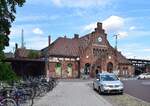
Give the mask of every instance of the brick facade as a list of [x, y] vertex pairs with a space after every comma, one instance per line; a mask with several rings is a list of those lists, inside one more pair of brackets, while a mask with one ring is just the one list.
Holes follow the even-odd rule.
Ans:
[[[103, 71], [114, 72], [122, 76], [129, 76], [133, 74], [134, 70], [133, 66], [130, 63], [124, 56], [110, 45], [107, 39], [107, 35], [103, 29], [102, 28], [102, 23], [97, 23], [97, 28], [94, 29], [96, 30], [82, 37], [79, 37], [79, 35], [75, 34], [75, 37], [71, 39], [69, 38], [63, 37], [65, 38], [59, 38], [47, 47], [43, 49], [42, 48], [42, 52], [43, 56], [47, 56], [49, 59], [49, 66], [47, 69], [50, 76], [55, 76], [63, 78], [74, 78], [79, 77], [82, 72], [89, 75], [89, 76], [94, 77], [96, 73], [96, 69], [97, 70], [101, 72]], [[59, 63], [61, 64], [60, 68], [55, 65], [57, 64]], [[68, 67], [68, 64], [71, 64], [71, 68]], [[66, 71], [71, 69], [70, 73]], [[56, 76], [57, 70], [59, 75], [57, 75]]]
[[[39, 55], [38, 59], [41, 59], [45, 61], [46, 65], [45, 64], [46, 74], [48, 76], [50, 76], [62, 78], [75, 78], [79, 77], [83, 74], [86, 74], [90, 76], [90, 77], [94, 77], [97, 71], [101, 72], [105, 71], [109, 72], [113, 72], [121, 76], [130, 76], [134, 74], [134, 68], [128, 60], [118, 51], [110, 45], [107, 39], [107, 35], [102, 27], [102, 23], [97, 22], [97, 26], [94, 31], [86, 35], [81, 37], [77, 34], [74, 35], [74, 38], [60, 37], [57, 39], [52, 43], [50, 41], [50, 35], [49, 38], [49, 43], [48, 47], [45, 48], [40, 51], [38, 51]], [[24, 48], [20, 49], [16, 49], [15, 56], [17, 58], [29, 58], [27, 57], [31, 50], [28, 50]]]

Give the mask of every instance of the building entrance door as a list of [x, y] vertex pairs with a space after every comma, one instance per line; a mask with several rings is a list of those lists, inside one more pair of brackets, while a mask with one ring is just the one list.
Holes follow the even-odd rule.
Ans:
[[107, 65], [107, 72], [111, 73], [112, 71], [113, 73], [113, 65], [110, 61]]
[[61, 76], [61, 78], [71, 78], [72, 77], [72, 73], [73, 69], [72, 68], [72, 64], [70, 63], [68, 64], [67, 64], [66, 68], [62, 69]]
[[90, 64], [88, 63], [86, 63], [84, 69], [84, 73], [85, 75], [89, 75], [90, 71]]

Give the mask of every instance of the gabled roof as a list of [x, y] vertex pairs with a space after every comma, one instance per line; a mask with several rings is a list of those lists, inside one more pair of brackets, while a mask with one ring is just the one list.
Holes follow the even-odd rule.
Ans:
[[131, 63], [126, 57], [121, 54], [121, 52], [117, 52], [117, 61], [120, 63], [127, 64], [131, 64]]
[[109, 43], [109, 50], [110, 48], [113, 53], [114, 51], [114, 55], [116, 52], [117, 54], [116, 53], [117, 57], [117, 62], [121, 64], [130, 64], [130, 61], [123, 55], [122, 54], [122, 53], [117, 50], [117, 52], [116, 51], [115, 47], [114, 49]]
[[49, 56], [66, 56], [71, 57], [69, 56], [78, 57], [79, 55], [79, 50], [78, 41], [77, 37], [76, 39], [74, 38], [72, 39], [64, 37], [63, 39], [63, 37], [59, 37], [58, 39], [49, 46], [43, 49], [42, 50], [42, 54], [45, 55], [45, 54]]

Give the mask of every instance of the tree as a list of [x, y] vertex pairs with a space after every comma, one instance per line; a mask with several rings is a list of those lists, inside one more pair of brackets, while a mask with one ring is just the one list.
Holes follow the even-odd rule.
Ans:
[[18, 77], [17, 77], [15, 73], [12, 69], [10, 65], [6, 63], [2, 63], [4, 64], [0, 64], [0, 70], [1, 68], [0, 73], [0, 81], [3, 80], [3, 81], [7, 81], [16, 80], [20, 78]]
[[35, 59], [39, 57], [39, 52], [37, 51], [31, 50], [30, 52], [29, 50], [28, 58], [33, 59]]
[[5, 68], [2, 68], [3, 64], [6, 67], [10, 67], [4, 64], [7, 64], [2, 61], [2, 60], [6, 59], [5, 58], [3, 50], [5, 49], [5, 46], [9, 46], [9, 39], [8, 35], [10, 34], [11, 23], [15, 20], [16, 8], [17, 6], [22, 7], [25, 2], [25, 0], [0, 0], [0, 67], [1, 65], [0, 70], [1, 72], [4, 71]]
[[11, 23], [15, 20], [16, 8], [16, 6], [22, 7], [25, 2], [25, 0], [0, 0], [0, 37], [1, 35], [0, 40], [0, 50], [4, 49], [4, 47], [9, 45], [9, 39], [8, 35], [10, 34]]

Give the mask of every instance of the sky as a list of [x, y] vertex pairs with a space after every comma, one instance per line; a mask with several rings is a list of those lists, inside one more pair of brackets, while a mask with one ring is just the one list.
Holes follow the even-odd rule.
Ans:
[[113, 36], [117, 34], [119, 35], [118, 44], [118, 49], [122, 54], [128, 58], [150, 59], [150, 13], [150, 1], [148, 0], [145, 1], [141, 0], [27, 0], [23, 7], [19, 8], [17, 6], [17, 11], [16, 18], [12, 25], [11, 32], [9, 36], [10, 40], [9, 45], [10, 46], [5, 48], [4, 52], [14, 52], [15, 48], [15, 43], [18, 43], [19, 47], [21, 46], [21, 30], [24, 29], [24, 43], [26, 48], [31, 49], [35, 49], [40, 50], [48, 45], [48, 35], [51, 35], [51, 41], [55, 41], [58, 37], [62, 37], [66, 36], [71, 39], [74, 35], [76, 33], [82, 36], [89, 33], [94, 30], [97, 22], [102, 22], [110, 43], [115, 48], [115, 39]]

